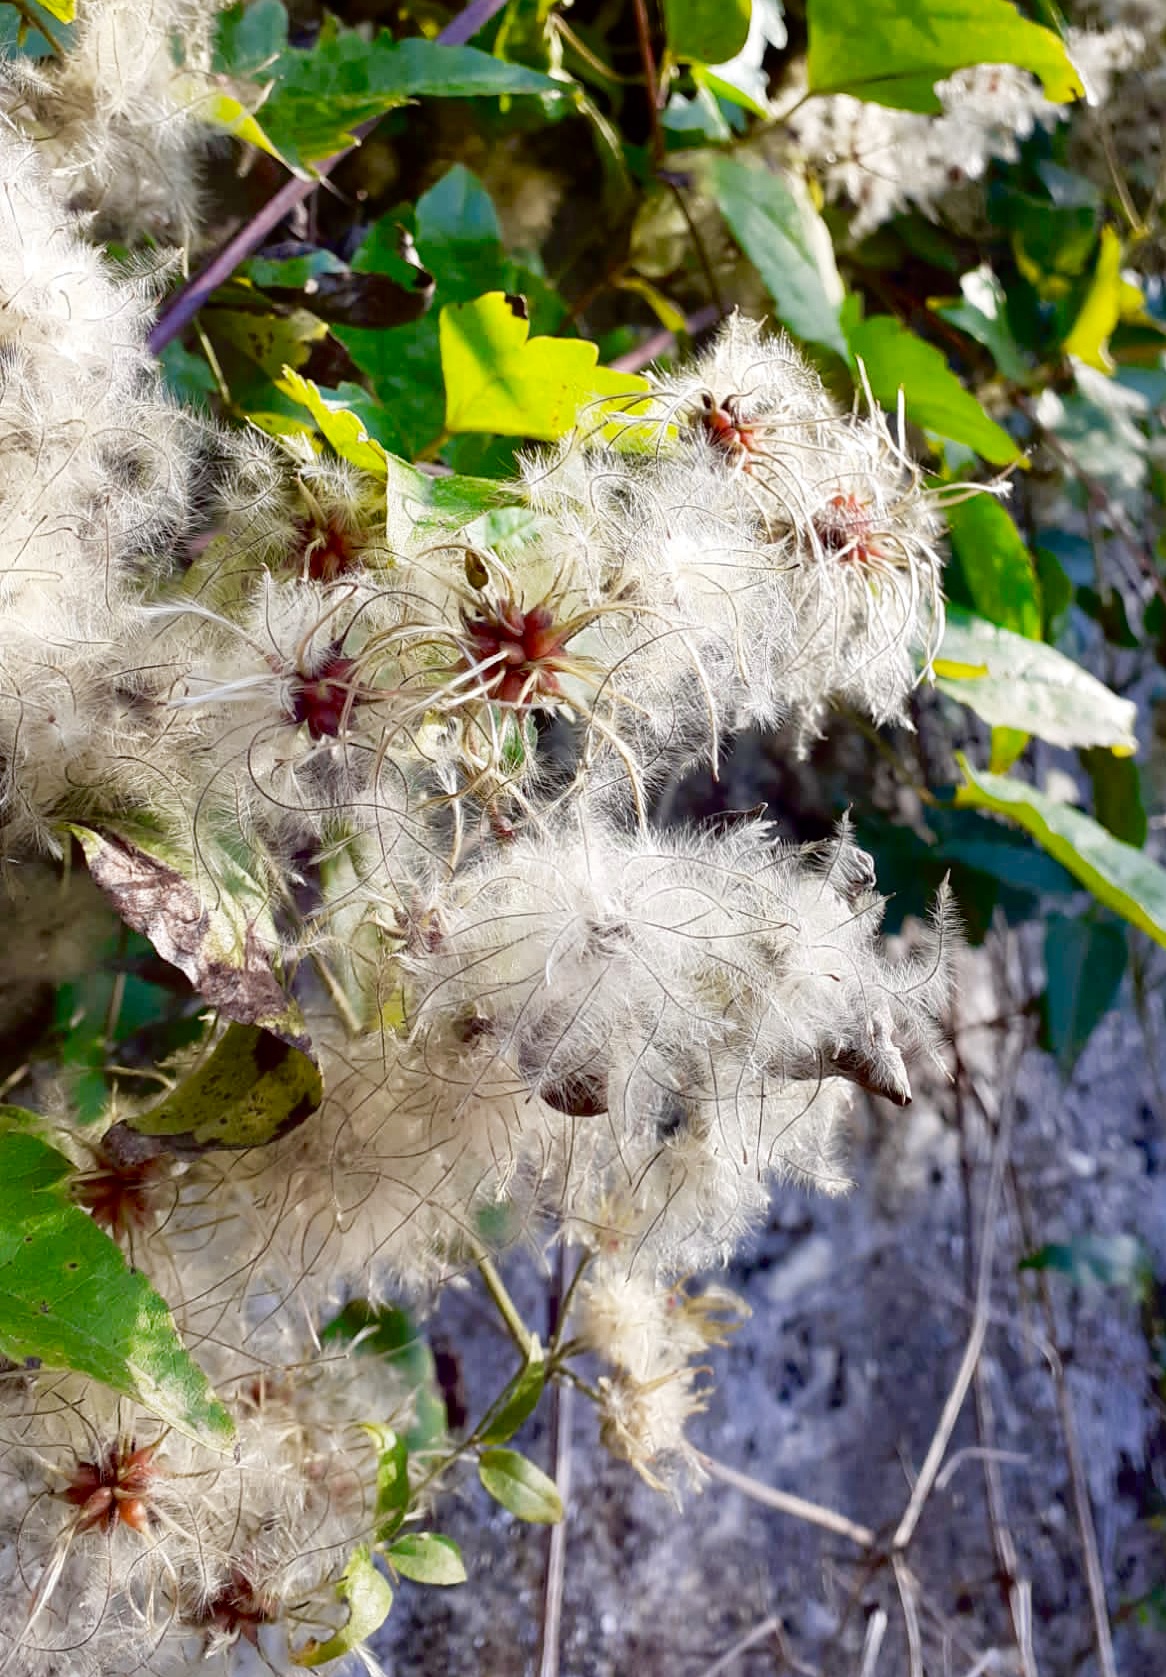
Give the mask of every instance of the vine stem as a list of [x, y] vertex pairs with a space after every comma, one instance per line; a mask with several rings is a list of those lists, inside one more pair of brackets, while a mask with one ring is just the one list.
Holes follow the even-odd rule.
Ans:
[[483, 1282], [504, 1323], [508, 1332], [524, 1359], [529, 1359], [531, 1347], [531, 1335], [491, 1259], [483, 1252], [476, 1252], [475, 1262]]
[[[318, 163], [311, 178], [291, 177], [215, 254], [203, 269], [174, 294], [160, 314], [148, 339], [148, 347], [156, 356], [179, 335], [212, 293], [229, 279], [235, 270], [298, 205], [312, 195], [327, 176], [370, 134], [381, 118], [375, 116], [354, 129], [355, 143]], [[466, 44], [502, 7], [506, 0], [473, 0], [449, 22], [436, 38], [438, 44], [453, 46]]]

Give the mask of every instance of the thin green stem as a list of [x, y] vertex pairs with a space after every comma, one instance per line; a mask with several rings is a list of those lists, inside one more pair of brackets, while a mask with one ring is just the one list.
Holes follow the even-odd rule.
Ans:
[[475, 1252], [475, 1261], [484, 1284], [504, 1323], [508, 1332], [524, 1359], [529, 1359], [532, 1337], [491, 1259], [483, 1252]]
[[35, 10], [24, 0], [13, 0], [23, 21], [28, 27], [36, 30], [43, 38], [57, 57], [63, 57], [65, 52], [64, 45], [56, 36], [39, 11]]

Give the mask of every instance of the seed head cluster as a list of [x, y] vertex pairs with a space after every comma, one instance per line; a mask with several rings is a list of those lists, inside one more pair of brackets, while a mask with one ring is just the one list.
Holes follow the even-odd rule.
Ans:
[[906, 958], [886, 950], [874, 866], [846, 824], [818, 846], [785, 845], [757, 818], [722, 831], [658, 830], [651, 817], [658, 789], [756, 723], [812, 740], [836, 703], [899, 722], [942, 636], [941, 503], [868, 393], [843, 410], [790, 341], [734, 316], [690, 365], [653, 374], [647, 394], [584, 416], [569, 439], [524, 458], [516, 481], [458, 517], [300, 440], [223, 433], [169, 401], [145, 349], [153, 280], [104, 258], [92, 234], [116, 224], [126, 241], [189, 209], [189, 133], [174, 119], [173, 178], [135, 173], [134, 148], [175, 90], [170, 35], [204, 55], [207, 9], [103, 0], [84, 9], [75, 49], [52, 74], [4, 82], [0, 140], [0, 858], [15, 871], [68, 845], [70, 827], [155, 837], [137, 853], [133, 909], [194, 971], [255, 970], [293, 990], [325, 1085], [322, 1107], [271, 1144], [235, 1151], [126, 1144], [138, 1103], [120, 1094], [96, 1126], [53, 1111], [50, 1135], [74, 1166], [69, 1193], [160, 1291], [237, 1422], [238, 1449], [224, 1459], [76, 1375], [18, 1368], [0, 1377], [0, 1666], [37, 1676], [281, 1670], [344, 1621], [335, 1587], [355, 1546], [376, 1538], [379, 1462], [363, 1425], [401, 1425], [413, 1396], [384, 1357], [336, 1352], [322, 1330], [350, 1300], [427, 1299], [496, 1243], [570, 1241], [589, 1261], [577, 1295], [579, 1344], [599, 1355], [602, 1436], [654, 1485], [700, 1475], [684, 1423], [703, 1406], [706, 1352], [732, 1327], [734, 1301], [684, 1279], [727, 1258], [764, 1216], [775, 1182], [841, 1188], [840, 1130], [857, 1089], [909, 1100], [908, 1053], [936, 1051], [954, 931], [946, 898]]

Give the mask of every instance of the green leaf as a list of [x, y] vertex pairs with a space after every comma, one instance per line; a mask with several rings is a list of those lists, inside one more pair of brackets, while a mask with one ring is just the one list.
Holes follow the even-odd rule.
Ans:
[[377, 1449], [377, 1489], [375, 1510], [377, 1543], [387, 1543], [395, 1536], [405, 1518], [410, 1503], [410, 1488], [408, 1472], [408, 1448], [406, 1440], [388, 1426], [366, 1422], [363, 1429], [372, 1437]]
[[1035, 640], [1041, 634], [1041, 607], [1038, 583], [1031, 557], [1012, 518], [995, 497], [984, 492], [949, 506], [946, 510], [952, 545], [971, 600], [979, 615], [999, 627]]
[[[447, 172], [417, 203], [414, 229], [419, 257], [435, 280], [438, 305], [471, 300], [493, 290], [525, 293], [535, 331], [557, 331], [567, 307], [535, 271], [506, 256], [492, 200], [474, 176], [460, 165]], [[339, 327], [335, 333], [360, 369], [369, 377], [392, 431], [377, 429], [376, 436], [395, 453], [411, 456], [430, 443], [443, 429], [444, 405], [438, 318], [436, 312], [410, 325], [388, 332]], [[397, 272], [400, 214], [392, 212], [375, 224], [353, 261], [354, 271]]]
[[209, 1055], [156, 1105], [124, 1121], [140, 1134], [166, 1138], [170, 1151], [197, 1153], [214, 1149], [248, 1148], [269, 1143], [294, 1129], [318, 1108], [324, 1094], [319, 1070], [307, 1054], [273, 1034], [250, 1025], [231, 1024]]
[[744, 46], [749, 35], [751, 0], [663, 0], [666, 41], [673, 57], [678, 61], [718, 65], [735, 58]]
[[520, 65], [508, 63], [469, 46], [449, 46], [415, 36], [398, 44], [383, 30], [370, 41], [355, 31], [326, 28], [312, 50], [286, 49], [268, 72], [276, 86], [263, 109], [264, 127], [271, 142], [293, 163], [304, 167], [336, 154], [355, 142], [354, 128], [420, 96], [464, 98], [533, 94], [561, 98], [568, 90], [565, 84]]
[[1139, 767], [1131, 755], [1117, 755], [1106, 749], [1089, 749], [1081, 752], [1081, 762], [1091, 780], [1095, 818], [1110, 832], [1127, 844], [1140, 848], [1145, 844], [1148, 832], [1148, 819], [1142, 795]]
[[850, 351], [863, 362], [874, 397], [890, 412], [895, 412], [902, 388], [907, 415], [917, 426], [971, 447], [993, 464], [1011, 464], [1023, 458], [1007, 432], [988, 416], [974, 396], [966, 390], [948, 366], [941, 352], [905, 328], [893, 316], [881, 315], [853, 323], [848, 332]]
[[524, 300], [497, 291], [469, 303], [444, 307], [440, 320], [440, 342], [446, 393], [446, 430], [452, 432], [478, 431], [552, 441], [571, 431], [582, 408], [603, 399], [636, 396], [648, 390], [648, 381], [637, 375], [619, 373], [597, 366], [598, 348], [589, 341], [529, 337], [530, 325]]
[[480, 1428], [478, 1434], [481, 1444], [496, 1445], [504, 1443], [514, 1435], [536, 1409], [545, 1387], [546, 1377], [546, 1362], [537, 1338], [532, 1344], [528, 1360], [505, 1389]]
[[16, 1108], [0, 1107], [0, 1348], [15, 1361], [36, 1357], [51, 1367], [74, 1369], [130, 1396], [184, 1434], [216, 1446], [227, 1446], [234, 1432], [229, 1415], [213, 1395], [205, 1376], [182, 1345], [169, 1309], [140, 1273], [130, 1267], [121, 1250], [68, 1195], [73, 1165], [29, 1128], [36, 1121]]
[[270, 891], [253, 870], [254, 860], [224, 834], [207, 829], [200, 834], [198, 863], [179, 842], [151, 827], [147, 821], [126, 819], [95, 829], [74, 825], [67, 828], [80, 842], [91, 876], [129, 927], [147, 937], [160, 956], [183, 972], [198, 993], [230, 1020], [257, 1027], [303, 1051], [309, 1044], [302, 1015], [278, 976], [280, 942], [273, 918]]
[[982, 63], [1019, 65], [1041, 78], [1047, 99], [1058, 104], [1077, 99], [1085, 89], [1058, 35], [1023, 18], [1007, 0], [807, 0], [809, 39], [807, 66], [809, 92], [822, 94], [844, 92], [865, 100], [938, 115], [943, 108], [932, 86], [958, 69]]
[[175, 78], [171, 85], [171, 95], [175, 101], [203, 122], [245, 143], [256, 147], [289, 167], [293, 167], [253, 114], [237, 97], [216, 87], [202, 74], [189, 73]]
[[433, 1586], [452, 1586], [466, 1582], [466, 1570], [457, 1544], [447, 1536], [434, 1533], [418, 1533], [401, 1536], [386, 1552], [389, 1563], [400, 1573], [416, 1582]]
[[322, 1342], [344, 1341], [351, 1343], [356, 1354], [380, 1356], [392, 1364], [413, 1395], [414, 1421], [405, 1434], [405, 1444], [413, 1451], [431, 1448], [447, 1431], [446, 1405], [439, 1389], [434, 1352], [411, 1314], [397, 1305], [372, 1306], [367, 1300], [353, 1300], [322, 1330]]
[[374, 440], [356, 415], [339, 403], [327, 400], [313, 382], [300, 376], [289, 366], [284, 366], [278, 386], [309, 411], [319, 430], [336, 454], [361, 469], [377, 477], [387, 477], [387, 453], [380, 443]]
[[1128, 959], [1127, 931], [1121, 924], [1108, 918], [1071, 918], [1051, 914], [1045, 923], [1044, 956], [1047, 978], [1044, 1007], [1048, 1044], [1063, 1075], [1068, 1077], [1097, 1024], [1115, 1004]]
[[843, 293], [827, 229], [808, 198], [804, 185], [793, 175], [748, 166], [726, 157], [718, 157], [709, 164], [710, 189], [739, 245], [754, 264], [774, 300], [779, 319], [801, 340], [824, 345], [848, 359], [848, 349], [839, 316]]
[[479, 1460], [479, 1478], [486, 1491], [515, 1517], [529, 1523], [556, 1523], [563, 1518], [563, 1507], [557, 1488], [552, 1480], [519, 1452], [509, 1449], [492, 1448], [484, 1451]]
[[1065, 747], [1104, 746], [1128, 755], [1136, 749], [1136, 705], [1116, 695], [1083, 668], [1053, 648], [1003, 629], [954, 605], [949, 608], [943, 642], [933, 664], [938, 686], [996, 728], [1013, 728]]
[[948, 303], [932, 299], [928, 305], [941, 319], [963, 331], [989, 350], [1000, 372], [1015, 383], [1024, 384], [1028, 382], [1030, 370], [1022, 351], [1016, 341], [1007, 317], [1007, 298], [1003, 286], [988, 264], [984, 264], [962, 275], [960, 281], [961, 301]]
[[1073, 807], [1059, 803], [1022, 782], [971, 769], [962, 754], [957, 759], [967, 782], [956, 791], [956, 807], [984, 809], [996, 813], [1024, 828], [1100, 902], [1159, 942], [1166, 945], [1166, 872], [1138, 850], [1117, 840], [1096, 822]]
[[1140, 1240], [1131, 1235], [1086, 1236], [1064, 1243], [1049, 1243], [1023, 1258], [1018, 1266], [1021, 1270], [1054, 1272], [1069, 1276], [1077, 1284], [1096, 1284], [1124, 1289], [1136, 1300], [1145, 1298], [1147, 1287], [1153, 1285], [1153, 1266], [1149, 1255]]
[[223, 11], [218, 19], [213, 70], [242, 78], [253, 78], [276, 59], [287, 47], [288, 19], [282, 0], [239, 0]]
[[1106, 374], [1114, 371], [1114, 363], [1108, 349], [1109, 340], [1124, 314], [1139, 310], [1143, 301], [1140, 290], [1122, 279], [1121, 266], [1123, 252], [1120, 238], [1112, 227], [1104, 226], [1101, 230], [1096, 265], [1082, 306], [1063, 344], [1065, 353]]
[[348, 1605], [349, 1616], [344, 1628], [322, 1643], [313, 1639], [292, 1655], [293, 1663], [306, 1667], [319, 1666], [351, 1652], [377, 1630], [387, 1618], [392, 1606], [393, 1592], [390, 1584], [377, 1568], [368, 1547], [363, 1545], [354, 1551], [336, 1588], [337, 1597]]

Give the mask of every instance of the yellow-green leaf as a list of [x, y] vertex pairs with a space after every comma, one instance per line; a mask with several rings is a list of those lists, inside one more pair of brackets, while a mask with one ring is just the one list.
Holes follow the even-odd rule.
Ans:
[[602, 401], [640, 395], [649, 389], [646, 379], [597, 366], [598, 348], [587, 340], [532, 338], [524, 299], [494, 291], [471, 302], [446, 306], [440, 316], [440, 345], [446, 392], [446, 428], [450, 433], [483, 432], [552, 441], [570, 432], [584, 408]]
[[563, 1506], [557, 1488], [552, 1480], [519, 1452], [511, 1449], [494, 1448], [483, 1451], [479, 1461], [479, 1479], [488, 1493], [518, 1519], [531, 1523], [556, 1523], [563, 1518]]
[[363, 470], [383, 479], [388, 475], [388, 456], [381, 444], [371, 437], [357, 415], [340, 404], [327, 401], [313, 381], [302, 377], [289, 366], [284, 366], [278, 386], [310, 412], [319, 430], [336, 454]]
[[293, 1655], [294, 1664], [306, 1667], [316, 1667], [349, 1653], [376, 1631], [384, 1622], [392, 1608], [393, 1592], [388, 1581], [377, 1568], [368, 1547], [363, 1545], [354, 1551], [336, 1588], [337, 1597], [349, 1607], [349, 1617], [343, 1628], [325, 1641], [311, 1640]]
[[142, 1134], [165, 1137], [169, 1150], [185, 1153], [263, 1146], [296, 1128], [319, 1107], [324, 1092], [320, 1072], [308, 1055], [265, 1031], [251, 1026], [232, 1024], [206, 1059], [155, 1106], [126, 1120], [129, 1127]]
[[74, 21], [76, 8], [75, 0], [38, 0], [44, 10], [59, 21], [68, 24]]
[[295, 166], [285, 158], [250, 111], [232, 94], [194, 75], [176, 77], [170, 88], [177, 104], [184, 104], [199, 120], [265, 152], [291, 170]]
[[1108, 350], [1109, 339], [1122, 318], [1140, 311], [1143, 301], [1140, 289], [1124, 280], [1121, 273], [1122, 243], [1116, 231], [1110, 225], [1101, 229], [1099, 252], [1086, 297], [1063, 346], [1066, 353], [1105, 373], [1113, 372], [1114, 364]]
[[1166, 872], [1139, 850], [1115, 838], [1091, 818], [1070, 805], [1060, 803], [1022, 782], [972, 769], [962, 754], [958, 759], [966, 780], [956, 793], [956, 807], [983, 809], [999, 815], [1027, 830], [1052, 857], [1063, 865], [1098, 901], [1166, 946]]
[[446, 1536], [435, 1533], [413, 1533], [398, 1538], [386, 1552], [386, 1557], [392, 1567], [413, 1581], [432, 1586], [453, 1586], [466, 1582], [466, 1570], [457, 1544]]
[[822, 94], [840, 92], [895, 107], [937, 114], [943, 109], [932, 87], [958, 69], [982, 63], [1011, 63], [1039, 75], [1049, 101], [1063, 104], [1083, 95], [1083, 84], [1058, 35], [1026, 19], [1006, 0], [807, 0], [809, 39], [807, 62], [809, 92]]

